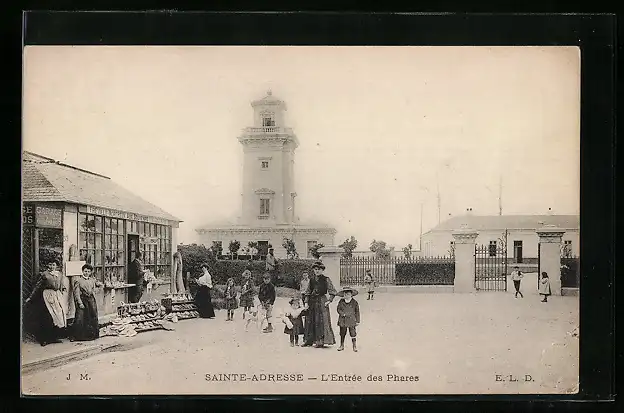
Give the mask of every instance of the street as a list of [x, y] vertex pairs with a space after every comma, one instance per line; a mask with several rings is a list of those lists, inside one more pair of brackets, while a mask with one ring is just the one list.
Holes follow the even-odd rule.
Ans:
[[[214, 320], [193, 319], [176, 323], [176, 331], [159, 331], [142, 333], [133, 338], [119, 339], [122, 344], [118, 350], [21, 377], [23, 394], [37, 395], [208, 394], [374, 394], [575, 393], [578, 380], [578, 339], [569, 334], [579, 323], [578, 297], [551, 297], [548, 303], [541, 303], [536, 294], [525, 294], [525, 299], [514, 299], [513, 293], [483, 292], [474, 294], [377, 294], [374, 301], [367, 301], [365, 294], [357, 295], [363, 319], [358, 329], [358, 353], [353, 352], [348, 334], [343, 352], [336, 351], [337, 345], [323, 349], [291, 347], [281, 322], [276, 321], [274, 333], [264, 334], [252, 326], [246, 333], [239, 308], [234, 322], [225, 322], [225, 311], [218, 311]], [[336, 299], [331, 308], [332, 324], [338, 342]], [[284, 308], [287, 299], [279, 298], [275, 306]]]

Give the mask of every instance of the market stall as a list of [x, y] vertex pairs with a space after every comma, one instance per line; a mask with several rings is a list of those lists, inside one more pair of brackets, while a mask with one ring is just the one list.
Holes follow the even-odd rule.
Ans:
[[178, 320], [190, 319], [199, 317], [198, 309], [194, 302], [193, 297], [189, 294], [185, 293], [177, 294], [172, 294], [170, 293], [165, 295], [161, 302], [164, 309], [166, 309], [167, 313], [175, 315]]

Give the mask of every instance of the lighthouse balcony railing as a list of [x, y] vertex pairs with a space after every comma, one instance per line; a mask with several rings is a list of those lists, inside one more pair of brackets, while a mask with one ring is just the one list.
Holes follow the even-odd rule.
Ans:
[[249, 134], [253, 134], [276, 133], [284, 133], [284, 134], [288, 133], [288, 134], [292, 133], [292, 128], [288, 128], [273, 126], [269, 126], [271, 127], [248, 127], [244, 129], [244, 132]]

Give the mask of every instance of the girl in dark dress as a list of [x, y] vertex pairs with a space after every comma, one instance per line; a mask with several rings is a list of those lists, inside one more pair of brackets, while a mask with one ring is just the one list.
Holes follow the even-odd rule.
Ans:
[[249, 270], [245, 270], [242, 275], [243, 277], [243, 283], [241, 288], [240, 305], [243, 309], [243, 320], [245, 317], [246, 312], [250, 311], [252, 307], [254, 307], [254, 303], [255, 287], [253, 281], [251, 277], [252, 274]]
[[99, 333], [98, 312], [96, 303], [95, 292], [97, 288], [102, 286], [102, 283], [91, 277], [93, 267], [86, 263], [82, 268], [83, 276], [73, 278], [73, 295], [76, 308], [76, 312], [74, 322], [72, 327], [73, 331], [70, 339], [73, 341], [90, 341], [99, 338]]
[[57, 264], [54, 260], [47, 264], [47, 270], [42, 273], [40, 278], [33, 290], [30, 296], [25, 302], [27, 304], [32, 303], [36, 315], [38, 319], [38, 327], [35, 333], [38, 340], [42, 346], [52, 343], [61, 343], [60, 339], [63, 329], [67, 327], [66, 314], [62, 301], [62, 294], [66, 289], [63, 280], [63, 276], [57, 269]]
[[237, 297], [237, 293], [235, 287], [233, 278], [229, 278], [226, 283], [225, 298], [225, 308], [227, 311], [227, 317], [226, 321], [233, 321], [234, 310], [238, 307]]
[[201, 318], [209, 318], [211, 319], [215, 317], [214, 309], [212, 303], [211, 291], [213, 286], [212, 285], [211, 275], [209, 274], [207, 265], [203, 264], [201, 267], [203, 274], [197, 281], [198, 285], [198, 290], [195, 296], [196, 305]]
[[293, 298], [289, 301], [290, 307], [284, 314], [284, 319], [283, 319], [285, 326], [284, 333], [289, 335], [290, 339], [290, 343], [291, 347], [298, 345], [299, 335], [302, 335], [304, 333], [304, 329], [301, 314], [303, 310], [300, 306], [300, 300], [297, 298]]
[[335, 344], [335, 337], [332, 329], [329, 309], [329, 305], [333, 300], [336, 294], [336, 291], [330, 279], [323, 274], [325, 267], [321, 262], [316, 262], [312, 267], [315, 274], [310, 280], [307, 293], [304, 295], [306, 302], [304, 308], [306, 310], [305, 331], [305, 342], [303, 346], [313, 346], [320, 349], [326, 345], [331, 345]]

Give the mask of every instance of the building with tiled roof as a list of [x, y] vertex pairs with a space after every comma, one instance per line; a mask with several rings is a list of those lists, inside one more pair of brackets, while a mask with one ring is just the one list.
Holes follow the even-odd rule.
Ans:
[[[173, 254], [178, 243], [177, 236], [180, 219], [126, 189], [106, 176], [75, 167], [50, 158], [29, 152], [24, 152], [22, 166], [22, 191], [23, 213], [22, 265], [23, 293], [27, 296], [31, 291], [41, 269], [51, 260], [55, 260], [68, 277], [76, 275], [77, 269], [85, 262], [93, 265], [95, 278], [117, 288], [104, 289], [97, 298], [99, 315], [110, 315], [116, 312], [115, 302], [127, 302], [127, 280], [128, 266], [138, 251], [142, 251], [144, 264], [163, 284], [170, 285], [173, 268]], [[73, 316], [73, 301], [68, 299], [69, 314]]]
[[534, 215], [498, 215], [478, 216], [469, 212], [465, 215], [452, 217], [448, 219], [422, 235], [421, 242], [421, 252], [423, 256], [447, 256], [453, 247], [454, 238], [451, 234], [455, 231], [468, 228], [479, 233], [475, 243], [482, 245], [500, 244], [504, 239], [507, 244], [507, 256], [521, 262], [526, 258], [533, 259], [538, 257], [537, 253], [539, 238], [535, 231], [545, 226], [554, 226], [565, 230], [562, 241], [568, 253], [576, 256], [579, 252], [579, 236], [580, 220], [578, 215], [558, 215], [554, 214]]

